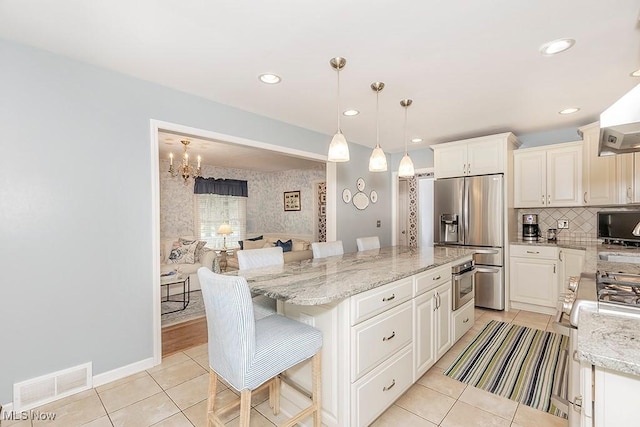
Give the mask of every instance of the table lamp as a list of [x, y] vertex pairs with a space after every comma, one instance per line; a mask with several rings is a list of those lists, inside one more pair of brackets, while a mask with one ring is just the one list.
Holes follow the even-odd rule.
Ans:
[[226, 244], [226, 235], [232, 234], [233, 231], [228, 223], [224, 223], [222, 224], [221, 224], [217, 231], [217, 234], [222, 234], [223, 236], [223, 248], [221, 249], [225, 250], [227, 249]]

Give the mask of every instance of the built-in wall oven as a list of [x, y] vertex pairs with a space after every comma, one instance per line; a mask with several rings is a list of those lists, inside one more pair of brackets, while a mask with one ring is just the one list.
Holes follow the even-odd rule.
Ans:
[[475, 292], [475, 278], [476, 270], [473, 259], [462, 263], [452, 266], [452, 275], [453, 309], [454, 311], [463, 306], [474, 298]]

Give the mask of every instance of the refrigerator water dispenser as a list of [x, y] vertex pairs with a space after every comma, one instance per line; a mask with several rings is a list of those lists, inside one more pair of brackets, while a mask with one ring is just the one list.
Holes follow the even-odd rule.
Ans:
[[454, 243], [458, 242], [458, 214], [440, 214], [440, 241], [445, 243], [449, 242]]

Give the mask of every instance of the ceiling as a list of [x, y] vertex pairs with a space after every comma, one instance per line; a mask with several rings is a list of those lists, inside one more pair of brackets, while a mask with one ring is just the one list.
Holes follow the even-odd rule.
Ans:
[[[376, 144], [376, 96], [369, 84], [380, 80], [387, 85], [380, 95], [380, 144], [386, 152], [400, 152], [404, 148], [402, 98], [411, 98], [415, 101], [408, 111], [408, 136], [424, 138], [410, 150], [434, 143], [513, 130], [517, 135], [578, 126], [597, 120], [600, 113], [640, 81], [629, 74], [640, 67], [639, 0], [434, 1], [292, 0], [249, 2], [234, 0], [153, 0], [96, 2], [83, 0], [50, 1], [32, 0], [0, 0], [0, 37], [30, 45], [329, 135], [336, 131], [336, 73], [329, 65], [330, 58], [343, 55], [348, 61], [341, 74], [341, 109], [354, 108], [362, 112], [354, 117], [342, 117], [342, 130], [349, 141], [372, 147]], [[576, 39], [573, 49], [548, 58], [537, 51], [544, 42], [565, 37]], [[268, 86], [258, 81], [259, 73], [272, 72], [282, 76], [282, 83]], [[557, 112], [573, 105], [581, 108], [578, 113], [564, 116]]]

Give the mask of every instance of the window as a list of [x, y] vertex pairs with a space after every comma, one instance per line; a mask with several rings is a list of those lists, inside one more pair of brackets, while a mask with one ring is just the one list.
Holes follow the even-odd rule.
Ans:
[[207, 242], [206, 246], [215, 249], [219, 249], [223, 247], [225, 236], [217, 234], [218, 227], [226, 221], [231, 225], [232, 234], [226, 236], [226, 244], [227, 248], [234, 248], [239, 247], [237, 242], [246, 238], [246, 197], [211, 194], [195, 194], [195, 229], [199, 233], [200, 239]]

